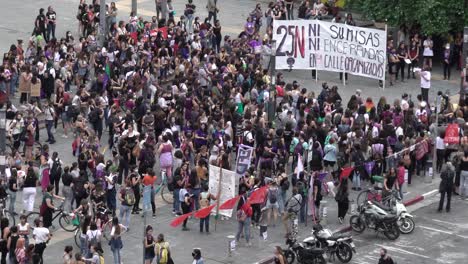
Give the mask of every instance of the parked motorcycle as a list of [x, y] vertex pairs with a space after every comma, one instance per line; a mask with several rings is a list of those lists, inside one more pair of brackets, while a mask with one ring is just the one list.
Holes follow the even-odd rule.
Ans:
[[314, 225], [312, 234], [317, 239], [313, 240], [309, 240], [315, 243], [313, 244], [305, 243], [307, 247], [315, 247], [324, 249], [328, 256], [328, 261], [333, 262], [335, 261], [335, 255], [339, 261], [343, 263], [347, 263], [351, 261], [353, 254], [353, 252], [356, 253], [355, 246], [352, 237], [347, 235], [339, 234], [335, 234], [328, 229], [325, 229], [319, 224]]
[[313, 237], [304, 239], [303, 243], [296, 242], [296, 240], [291, 238], [287, 238], [286, 243], [288, 245], [288, 249], [284, 250], [284, 255], [286, 259], [288, 264], [292, 264], [296, 259], [299, 264], [325, 264], [327, 263], [323, 255], [324, 251], [323, 249], [310, 246], [305, 246], [308, 245], [315, 244], [317, 238]]
[[367, 201], [362, 205], [358, 206], [358, 214], [352, 215], [350, 219], [350, 224], [352, 229], [360, 234], [367, 228], [365, 227], [373, 229], [379, 233], [383, 233], [388, 239], [392, 240], [396, 240], [400, 236], [400, 232], [398, 224], [398, 216], [393, 214], [382, 215], [378, 213], [377, 208], [372, 201]]
[[390, 207], [378, 202], [373, 202], [373, 204], [376, 208], [374, 209], [381, 215], [394, 214], [398, 216], [398, 221], [397, 221], [400, 232], [404, 234], [408, 234], [414, 231], [415, 225], [412, 215], [408, 213], [406, 207], [402, 202], [400, 197], [397, 191], [393, 190], [390, 198], [389, 199], [389, 203]]

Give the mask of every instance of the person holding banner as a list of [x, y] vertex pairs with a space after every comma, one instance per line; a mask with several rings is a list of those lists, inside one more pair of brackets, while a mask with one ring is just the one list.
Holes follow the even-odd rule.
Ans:
[[[203, 191], [200, 195], [199, 199], [200, 207], [202, 208], [206, 208], [210, 206], [211, 200], [215, 200], [218, 198], [209, 192], [209, 188], [208, 184], [203, 186]], [[200, 233], [203, 233], [203, 227], [205, 227], [205, 230], [208, 235], [209, 233], [209, 225], [210, 215], [209, 213], [206, 217], [202, 218], [200, 218]]]
[[247, 193], [245, 189], [241, 190], [241, 196], [238, 203], [236, 216], [238, 223], [238, 227], [236, 235], [236, 240], [237, 244], [240, 240], [241, 233], [244, 232], [244, 238], [246, 239], [247, 245], [247, 246], [251, 246], [250, 239], [250, 228], [252, 212], [252, 208], [250, 204], [247, 199]]

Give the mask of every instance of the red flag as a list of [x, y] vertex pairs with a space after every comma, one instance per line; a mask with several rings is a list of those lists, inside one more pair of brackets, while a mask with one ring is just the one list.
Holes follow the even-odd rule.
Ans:
[[256, 204], [263, 203], [267, 194], [268, 186], [264, 186], [252, 192], [248, 200], [251, 204]]
[[173, 221], [169, 224], [173, 227], [176, 227], [183, 223], [185, 219], [187, 219], [192, 213], [191, 211], [190, 213], [184, 214], [172, 220]]
[[459, 125], [455, 123], [456, 124], [448, 124], [445, 132], [444, 143], [451, 144], [458, 144], [459, 142], [460, 136], [459, 129]]
[[216, 205], [217, 204], [213, 204], [213, 205], [203, 208], [195, 212], [194, 217], [198, 218], [201, 219], [199, 218], [204, 218], [208, 216], [212, 210]]
[[233, 209], [235, 205], [240, 197], [241, 196], [237, 196], [235, 197], [230, 199], [224, 202], [219, 208], [221, 210], [226, 210]]
[[354, 168], [352, 167], [347, 167], [343, 168], [340, 175], [340, 179], [347, 178], [349, 177]]

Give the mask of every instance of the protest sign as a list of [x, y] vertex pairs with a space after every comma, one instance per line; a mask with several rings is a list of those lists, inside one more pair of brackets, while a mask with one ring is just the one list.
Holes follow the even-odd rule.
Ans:
[[[222, 178], [221, 175], [221, 168], [213, 165], [209, 165], [209, 192], [214, 195], [221, 194], [218, 200], [219, 204], [223, 204], [226, 201], [236, 196], [236, 184], [237, 180], [236, 173], [233, 171], [222, 169]], [[224, 216], [231, 217], [233, 209], [224, 210], [220, 209], [219, 214]], [[216, 209], [215, 207], [212, 212], [215, 213]], [[220, 184], [220, 178], [222, 179]], [[219, 190], [219, 186], [220, 188], [220, 193]]]
[[238, 177], [242, 177], [247, 171], [251, 165], [251, 159], [253, 151], [253, 148], [249, 146], [244, 145], [240, 145], [238, 151], [236, 166], [236, 173]]
[[335, 23], [317, 20], [274, 20], [273, 31], [273, 38], [276, 42], [276, 49], [275, 53], [276, 63], [276, 69], [312, 69], [339, 72], [343, 72], [375, 79], [384, 80], [385, 76], [386, 50], [386, 36], [385, 31], [374, 29], [358, 27]]

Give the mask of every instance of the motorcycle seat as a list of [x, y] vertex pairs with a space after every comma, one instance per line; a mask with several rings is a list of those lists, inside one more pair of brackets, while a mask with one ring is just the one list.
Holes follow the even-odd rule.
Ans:
[[376, 206], [386, 211], [393, 211], [393, 209], [379, 202], [375, 202], [377, 201], [373, 202]]
[[382, 215], [380, 215], [378, 216], [380, 220], [388, 222], [390, 222], [394, 221], [398, 219], [398, 216], [397, 215], [389, 214], [387, 215], [380, 216]]
[[340, 234], [334, 234], [329, 238], [327, 239], [332, 240], [337, 240], [341, 238], [347, 237], [346, 235]]

